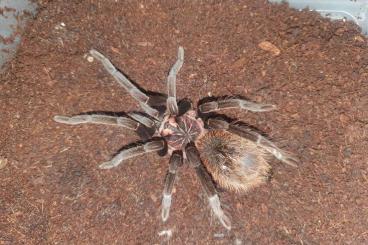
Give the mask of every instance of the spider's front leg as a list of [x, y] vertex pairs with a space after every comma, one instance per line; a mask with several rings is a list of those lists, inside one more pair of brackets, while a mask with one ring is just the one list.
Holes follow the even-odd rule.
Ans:
[[90, 54], [95, 58], [101, 62], [107, 72], [112, 75], [119, 84], [138, 102], [143, 110], [149, 115], [152, 117], [157, 118], [159, 117], [159, 111], [154, 108], [150, 106], [151, 99], [156, 99], [148, 96], [144, 93], [128, 79], [125, 75], [115, 68], [115, 67], [108, 58], [107, 59], [104, 55], [93, 49], [91, 51], [90, 49]]
[[164, 222], [168, 219], [172, 200], [172, 192], [177, 172], [178, 168], [183, 165], [183, 159], [182, 152], [176, 151], [174, 151], [170, 159], [169, 167], [165, 180], [163, 195], [162, 202], [162, 219]]
[[127, 117], [118, 117], [98, 114], [94, 114], [86, 115], [88, 114], [84, 115], [79, 115], [68, 117], [70, 116], [59, 116], [61, 115], [54, 116], [54, 121], [65, 124], [72, 125], [83, 124], [87, 123], [96, 124], [103, 124], [108, 125], [121, 126], [132, 130], [136, 130], [139, 126], [139, 122]]
[[70, 125], [85, 124], [89, 123], [94, 124], [100, 124], [116, 126], [120, 126], [134, 131], [138, 133], [138, 132], [142, 131], [146, 132], [146, 128], [150, 131], [154, 132], [156, 129], [155, 121], [139, 113], [132, 112], [127, 114], [132, 118], [124, 116], [118, 116], [120, 117], [98, 114], [91, 114], [71, 116], [59, 116], [61, 115], [54, 116], [54, 121], [61, 123]]
[[194, 168], [203, 188], [204, 188], [206, 194], [211, 208], [214, 213], [224, 227], [229, 230], [231, 229], [231, 223], [229, 218], [225, 214], [221, 207], [221, 203], [214, 184], [210, 176], [204, 167], [200, 159], [199, 153], [195, 146], [189, 145], [186, 149], [186, 155], [189, 162], [193, 168]]
[[184, 51], [183, 47], [179, 47], [178, 51], [178, 55], [176, 63], [173, 65], [169, 73], [167, 80], [168, 97], [167, 100], [167, 109], [170, 113], [172, 115], [177, 115], [179, 112], [176, 96], [176, 77], [182, 66], [184, 61]]

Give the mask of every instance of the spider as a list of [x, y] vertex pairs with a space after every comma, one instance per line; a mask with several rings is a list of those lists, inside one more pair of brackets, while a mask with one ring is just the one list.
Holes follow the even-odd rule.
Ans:
[[90, 55], [102, 63], [107, 72], [138, 102], [144, 113], [132, 112], [122, 116], [114, 116], [99, 114], [84, 114], [73, 116], [54, 116], [56, 122], [72, 125], [87, 123], [101, 124], [119, 126], [135, 131], [141, 137], [142, 141], [136, 145], [123, 149], [110, 160], [103, 163], [99, 166], [102, 170], [116, 167], [126, 160], [141, 155], [153, 152], [157, 152], [170, 156], [168, 169], [164, 183], [161, 210], [161, 217], [164, 223], [168, 218], [172, 201], [172, 193], [175, 180], [179, 168], [187, 161], [194, 169], [206, 194], [210, 207], [217, 218], [225, 228], [231, 230], [231, 221], [222, 209], [215, 183], [224, 189], [243, 192], [264, 183], [268, 179], [271, 167], [268, 162], [271, 156], [289, 165], [296, 166], [298, 159], [281, 149], [261, 134], [242, 124], [231, 122], [220, 117], [215, 113], [222, 110], [237, 109], [242, 109], [254, 112], [264, 112], [274, 110], [276, 106], [269, 104], [259, 104], [240, 98], [225, 98], [199, 103], [197, 110], [193, 109], [190, 102], [178, 101], [176, 94], [176, 77], [184, 62], [184, 49], [179, 47], [177, 60], [170, 70], [167, 79], [167, 95], [151, 95], [144, 92], [135, 85], [103, 55], [94, 49], [90, 50]]

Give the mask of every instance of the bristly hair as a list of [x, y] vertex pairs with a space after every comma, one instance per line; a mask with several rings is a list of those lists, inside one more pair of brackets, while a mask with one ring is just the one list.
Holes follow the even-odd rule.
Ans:
[[244, 192], [254, 187], [258, 186], [267, 181], [271, 168], [271, 166], [267, 163], [271, 155], [251, 141], [223, 130], [215, 130], [207, 133], [197, 144], [204, 164], [207, 169], [212, 175], [213, 179], [222, 187], [226, 189], [240, 192]]

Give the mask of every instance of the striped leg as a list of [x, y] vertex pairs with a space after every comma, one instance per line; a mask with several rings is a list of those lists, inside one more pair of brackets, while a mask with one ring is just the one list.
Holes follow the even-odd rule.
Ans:
[[167, 108], [172, 115], [177, 115], [179, 111], [178, 112], [178, 108], [176, 96], [176, 77], [182, 66], [184, 61], [184, 51], [183, 47], [179, 47], [178, 51], [178, 55], [176, 63], [173, 65], [169, 73], [167, 80], [168, 97], [167, 100]]
[[200, 112], [205, 113], [215, 112], [216, 111], [228, 109], [241, 109], [248, 110], [254, 112], [261, 112], [270, 111], [276, 109], [276, 105], [266, 104], [260, 104], [252, 102], [247, 100], [241, 99], [219, 99], [221, 100], [213, 101], [201, 104], [199, 107]]
[[112, 75], [121, 86], [126, 89], [126, 90], [134, 99], [138, 101], [142, 109], [149, 115], [155, 118], [158, 118], [159, 114], [159, 112], [155, 109], [149, 106], [148, 103], [150, 98], [144, 93], [140, 90], [127, 78], [120, 72], [116, 69], [114, 65], [103, 55], [97, 51], [92, 49], [91, 51], [90, 49], [90, 54], [95, 58], [100, 61], [108, 73]]
[[178, 168], [182, 165], [183, 165], [183, 161], [182, 152], [174, 152], [170, 158], [169, 169], [166, 176], [163, 194], [162, 203], [162, 219], [164, 222], [168, 219], [171, 205], [172, 197], [172, 192], [177, 172]]
[[213, 129], [224, 129], [230, 132], [240, 136], [254, 142], [261, 147], [270, 153], [276, 158], [281, 161], [291, 166], [296, 167], [299, 160], [290, 153], [286, 152], [279, 148], [272, 142], [260, 134], [244, 126], [237, 125], [229, 123], [221, 119], [209, 119], [207, 122], [208, 126]]
[[229, 230], [231, 229], [231, 224], [230, 219], [226, 216], [221, 207], [221, 204], [213, 182], [210, 176], [206, 170], [201, 162], [198, 150], [193, 146], [189, 145], [186, 149], [186, 155], [189, 162], [194, 168], [203, 188], [204, 188], [206, 194], [211, 208], [214, 213], [224, 227]]
[[80, 115], [68, 117], [69, 116], [54, 116], [54, 121], [65, 124], [73, 125], [89, 123], [96, 124], [102, 124], [109, 125], [120, 126], [133, 130], [137, 130], [139, 126], [140, 123], [128, 117], [117, 117], [105, 115], [93, 114], [91, 115]]
[[141, 155], [152, 152], [156, 152], [164, 149], [165, 145], [165, 144], [164, 140], [155, 140], [157, 141], [152, 141], [126, 149], [125, 149], [121, 151], [109, 161], [102, 163], [99, 167], [102, 169], [109, 169], [117, 166], [123, 162], [125, 160]]

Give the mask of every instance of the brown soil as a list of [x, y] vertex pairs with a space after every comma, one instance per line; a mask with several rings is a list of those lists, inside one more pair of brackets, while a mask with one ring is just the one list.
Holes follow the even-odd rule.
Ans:
[[[265, 1], [222, 2], [214, 1], [180, 4], [175, 1], [149, 1], [142, 3], [118, 1], [42, 1], [39, 15], [29, 26], [15, 60], [11, 63], [0, 81], [1, 114], [0, 127], [0, 244], [157, 244], [169, 242], [177, 244], [368, 244], [368, 173], [367, 169], [368, 129], [368, 56], [367, 41], [351, 23], [331, 22], [309, 11], [298, 12], [283, 6], [270, 5]], [[55, 114], [70, 115], [92, 111], [128, 111], [137, 108], [135, 103], [113, 80], [96, 61], [89, 63], [85, 56], [90, 48], [94, 48], [102, 52], [135, 81], [145, 88], [155, 91], [165, 91], [165, 76], [176, 58], [178, 45], [185, 47], [185, 62], [178, 79], [178, 95], [195, 101], [210, 94], [215, 95], [241, 94], [255, 101], [275, 103], [279, 110], [267, 113], [232, 112], [227, 114], [253, 125], [265, 132], [283, 148], [296, 153], [301, 159], [301, 165], [295, 169], [275, 161], [273, 177], [269, 183], [246, 194], [220, 191], [221, 200], [232, 219], [233, 229], [228, 233], [211, 214], [206, 198], [194, 173], [188, 166], [183, 168], [177, 181], [170, 218], [165, 225], [160, 219], [161, 196], [168, 160], [152, 154], [134, 159], [112, 170], [100, 170], [97, 166], [108, 159], [124, 145], [139, 138], [125, 129], [93, 125], [69, 126], [55, 123], [52, 119]], [[168, 240], [160, 231], [172, 230], [172, 237]], [[260, 44], [265, 40], [274, 45]]]

